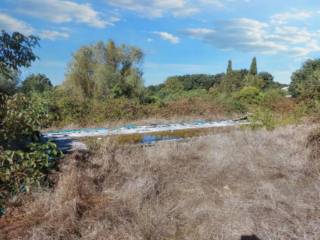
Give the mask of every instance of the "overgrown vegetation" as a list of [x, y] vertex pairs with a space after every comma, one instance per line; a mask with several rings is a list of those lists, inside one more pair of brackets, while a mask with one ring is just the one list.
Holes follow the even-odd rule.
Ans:
[[[0, 56], [1, 62], [0, 67], [0, 71], [4, 78], [9, 84], [1, 84], [0, 89], [0, 190], [0, 216], [4, 211], [4, 207], [6, 199], [20, 192], [24, 192], [29, 191], [30, 187], [44, 183], [49, 170], [55, 164], [54, 160], [62, 155], [55, 144], [46, 142], [41, 139], [40, 130], [49, 124], [48, 120], [49, 114], [41, 98], [29, 97], [18, 93], [11, 96], [7, 95], [14, 92], [13, 85], [11, 86], [12, 81], [21, 66], [28, 67], [36, 58], [31, 49], [37, 44], [37, 38], [32, 36], [26, 37], [18, 33], [8, 34], [3, 31], [0, 40], [1, 51]], [[15, 75], [12, 78], [11, 74]]]
[[242, 235], [255, 235], [261, 239], [317, 239], [320, 234], [320, 214], [318, 210], [319, 196], [319, 174], [308, 157], [309, 151], [304, 145], [308, 134], [314, 128], [303, 126], [286, 126], [271, 132], [262, 130], [256, 131], [236, 131], [194, 139], [188, 142], [172, 143], [160, 143], [151, 147], [123, 146], [111, 141], [102, 141], [91, 156], [75, 154], [67, 158], [62, 165], [54, 190], [38, 192], [28, 198], [17, 198], [10, 201], [7, 215], [0, 222], [0, 238], [4, 240], [11, 239], [86, 239], [156, 239], [239, 240]]
[[[231, 115], [243, 115], [249, 113], [262, 116], [271, 113], [274, 118], [279, 119], [275, 122], [291, 122], [305, 115], [319, 112], [319, 100], [317, 90], [312, 87], [317, 82], [318, 60], [308, 61], [302, 69], [293, 74], [290, 92], [294, 98], [287, 98], [288, 92], [282, 89], [285, 85], [275, 82], [271, 73], [259, 72], [257, 59], [253, 58], [250, 69], [233, 70], [232, 61], [229, 61], [226, 72], [212, 75], [200, 74], [169, 77], [163, 84], [145, 87], [143, 83], [143, 74], [142, 65], [144, 53], [135, 47], [122, 44], [118, 45], [110, 39], [107, 43], [99, 42], [95, 44], [84, 46], [74, 53], [68, 68], [64, 82], [60, 85], [53, 87], [49, 79], [44, 74], [32, 74], [16, 87], [10, 85], [13, 79], [17, 80], [16, 69], [11, 79], [6, 80], [3, 86], [11, 86], [9, 93], [21, 92], [29, 96], [36, 96], [44, 101], [49, 111], [51, 126], [61, 127], [72, 124], [81, 126], [102, 124], [112, 121], [128, 121], [151, 118], [170, 118], [191, 116], [205, 118], [227, 117]], [[32, 38], [34, 42], [36, 38]]]
[[[143, 52], [134, 46], [118, 45], [111, 40], [81, 47], [73, 56], [62, 84], [54, 87], [48, 77], [42, 74], [32, 74], [20, 83], [20, 67], [29, 67], [38, 57], [32, 51], [38, 44], [39, 38], [18, 33], [9, 34], [2, 31], [0, 41], [0, 212], [8, 205], [8, 213], [0, 222], [0, 238], [65, 239], [96, 239], [106, 235], [111, 238], [154, 239], [236, 239], [246, 230], [268, 239], [289, 239], [312, 238], [319, 235], [319, 217], [316, 213], [315, 203], [319, 202], [317, 191], [319, 172], [319, 132], [315, 131], [309, 136], [307, 145], [311, 152], [305, 148], [305, 139], [310, 129], [288, 127], [269, 132], [265, 130], [227, 133], [185, 143], [164, 144], [149, 148], [133, 146], [119, 147], [119, 143], [136, 143], [141, 141], [142, 135], [119, 136], [115, 142], [89, 142], [94, 149], [91, 155], [73, 155], [63, 164], [54, 190], [39, 194], [35, 199], [31, 195], [27, 201], [19, 194], [41, 185], [49, 185], [49, 175], [62, 155], [55, 145], [42, 139], [40, 130], [50, 127], [61, 127], [71, 124], [83, 126], [102, 124], [113, 121], [128, 121], [152, 118], [220, 118], [233, 115], [248, 115], [254, 129], [259, 128], [274, 130], [277, 126], [299, 123], [305, 116], [320, 120], [320, 59], [309, 60], [293, 74], [288, 93], [285, 85], [275, 82], [271, 73], [259, 72], [257, 60], [254, 56], [249, 69], [234, 70], [230, 59], [225, 73], [172, 76], [161, 84], [147, 87], [143, 84]], [[159, 136], [190, 137], [202, 135], [205, 130], [189, 131], [182, 130], [174, 133], [168, 132], [158, 133]], [[17, 220], [13, 209], [17, 208], [27, 214]], [[305, 206], [297, 204], [305, 201]], [[14, 228], [6, 227], [12, 223]]]

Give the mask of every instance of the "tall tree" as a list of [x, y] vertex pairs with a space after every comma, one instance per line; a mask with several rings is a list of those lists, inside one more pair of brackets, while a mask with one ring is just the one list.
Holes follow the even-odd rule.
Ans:
[[122, 96], [131, 97], [137, 96], [143, 86], [142, 76], [142, 72], [139, 67], [144, 55], [140, 49], [130, 46], [124, 45], [118, 46], [111, 40], [105, 44], [102, 42], [96, 43], [98, 44], [83, 47], [74, 54], [73, 59], [71, 63], [63, 85], [65, 88], [74, 93], [73, 95], [82, 97], [82, 99], [96, 97], [101, 98], [114, 97], [118, 97]]
[[255, 75], [253, 76], [257, 75], [258, 72], [257, 67], [257, 61], [255, 56], [252, 60], [252, 62], [250, 68], [250, 74]]
[[233, 71], [232, 65], [232, 61], [230, 59], [228, 62], [227, 73], [227, 75], [232, 73]]
[[42, 74], [32, 74], [29, 76], [22, 82], [21, 87], [21, 91], [28, 94], [33, 92], [40, 93], [51, 90], [53, 87], [53, 86], [50, 80], [46, 75]]
[[20, 67], [30, 67], [32, 62], [36, 60], [37, 58], [32, 49], [38, 45], [39, 38], [31, 35], [27, 36], [17, 32], [10, 34], [2, 30], [0, 36], [0, 79], [1, 77], [0, 86], [0, 92], [5, 93], [11, 92], [17, 83], [17, 78], [19, 71]]
[[314, 60], [309, 60], [305, 62], [301, 68], [292, 74], [291, 78], [291, 82], [289, 88], [289, 90], [293, 97], [297, 97], [301, 99], [315, 99], [320, 100], [320, 59], [316, 59]]

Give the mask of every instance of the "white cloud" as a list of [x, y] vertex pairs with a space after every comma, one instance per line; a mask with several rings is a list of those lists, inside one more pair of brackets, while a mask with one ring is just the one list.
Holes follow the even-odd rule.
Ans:
[[12, 32], [15, 31], [28, 35], [32, 34], [35, 30], [28, 24], [22, 21], [8, 15], [4, 13], [0, 13], [0, 29], [1, 29]]
[[220, 8], [223, 7], [224, 7], [224, 5], [222, 1], [218, 0], [200, 0], [200, 4], [201, 3], [209, 5], [212, 5]]
[[120, 20], [112, 18], [108, 20], [102, 19], [99, 12], [93, 9], [90, 4], [82, 4], [71, 1], [65, 0], [30, 0], [26, 1], [22, 0], [19, 0], [19, 6], [18, 11], [27, 15], [46, 20], [57, 23], [76, 22], [80, 23], [84, 23], [90, 26], [98, 28], [103, 28], [114, 23], [114, 22]]
[[194, 15], [209, 7], [212, 9], [212, 7], [217, 8], [221, 8], [230, 3], [237, 2], [235, 1], [244, 2], [248, 2], [251, 0], [104, 0], [109, 4], [116, 7], [136, 12], [145, 17], [155, 18], [162, 17], [166, 15], [171, 15], [177, 17]]
[[59, 38], [69, 38], [69, 34], [70, 33], [66, 32], [51, 30], [43, 30], [42, 32], [41, 30], [39, 34], [40, 38], [44, 39], [55, 40]]
[[271, 22], [277, 24], [284, 24], [291, 20], [304, 20], [304, 19], [312, 17], [313, 13], [311, 11], [301, 10], [294, 10], [286, 12], [277, 14], [271, 16]]
[[173, 35], [173, 34], [166, 32], [154, 32], [154, 34], [156, 34], [160, 36], [163, 40], [168, 41], [174, 44], [176, 44], [180, 42], [180, 41], [179, 37]]
[[48, 30], [40, 30], [35, 29], [31, 26], [23, 21], [17, 19], [9, 15], [2, 13], [0, 13], [0, 29], [2, 29], [8, 32], [19, 32], [26, 35], [37, 35], [42, 39], [55, 40], [61, 38], [68, 38], [70, 34], [66, 31]]
[[184, 17], [193, 15], [201, 11], [199, 10], [201, 9], [199, 9], [195, 7], [185, 7], [187, 8], [179, 9], [175, 10], [173, 13], [174, 16], [179, 17]]
[[143, 16], [154, 18], [162, 17], [169, 14], [177, 17], [194, 15], [209, 6], [212, 7], [220, 8], [225, 6], [225, 4], [236, 1], [243, 1], [247, 2], [250, 0], [189, 0], [106, 0], [106, 2], [113, 6], [120, 8], [136, 12]]
[[164, 15], [169, 13], [175, 16], [182, 16], [191, 15], [199, 11], [197, 8], [192, 6], [185, 0], [107, 0], [107, 4], [108, 3], [113, 6], [132, 11], [142, 14], [144, 16], [150, 17], [152, 18], [161, 17]]
[[215, 46], [221, 49], [228, 50], [237, 50], [245, 52], [251, 52], [265, 54], [270, 54], [287, 53], [302, 57], [307, 55], [313, 52], [320, 51], [320, 34], [314, 32], [302, 27], [296, 27], [283, 24], [280, 25], [276, 24], [272, 21], [268, 23], [246, 18], [242, 18], [229, 21], [218, 22], [213, 28], [191, 28], [184, 30], [185, 34], [193, 38], [199, 39]]

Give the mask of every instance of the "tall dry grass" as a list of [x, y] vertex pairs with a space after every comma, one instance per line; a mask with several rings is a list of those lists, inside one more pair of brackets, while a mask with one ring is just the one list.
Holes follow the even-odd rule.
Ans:
[[[215, 239], [238, 240], [241, 236], [254, 234], [262, 239], [320, 239], [320, 176], [313, 161], [309, 160], [310, 152], [306, 147], [306, 138], [312, 128], [301, 126], [280, 128], [273, 132], [259, 131], [238, 131], [193, 139], [189, 142], [171, 143], [159, 143], [152, 147], [130, 146], [117, 146], [111, 142], [104, 142], [98, 152], [91, 156], [76, 154], [67, 158], [62, 165], [55, 190], [35, 193], [30, 199], [22, 198], [18, 213], [14, 211], [0, 221], [0, 239], [31, 239], [35, 240], [58, 239], [126, 239], [167, 240], [190, 239], [204, 240]], [[19, 199], [11, 202], [18, 205]]]

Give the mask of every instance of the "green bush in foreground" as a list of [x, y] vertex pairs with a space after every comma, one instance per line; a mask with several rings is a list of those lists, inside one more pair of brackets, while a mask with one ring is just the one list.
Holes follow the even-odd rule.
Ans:
[[28, 192], [31, 186], [39, 185], [45, 182], [47, 174], [54, 164], [54, 159], [61, 157], [62, 154], [54, 143], [41, 141], [39, 129], [47, 123], [48, 114], [44, 106], [37, 99], [24, 97], [26, 96], [19, 94], [11, 97], [1, 95], [0, 114], [1, 119], [0, 126], [0, 215], [3, 214], [5, 201], [7, 198], [20, 192]]

